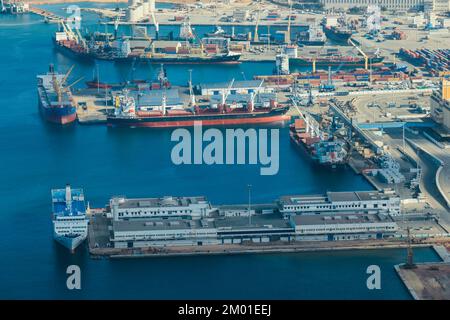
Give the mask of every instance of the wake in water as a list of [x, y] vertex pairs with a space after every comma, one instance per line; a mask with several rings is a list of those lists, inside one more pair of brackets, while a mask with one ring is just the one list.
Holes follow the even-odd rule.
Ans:
[[41, 20], [39, 20], [31, 22], [15, 23], [0, 23], [0, 27], [14, 27], [27, 26], [44, 23], [46, 21], [43, 19]]

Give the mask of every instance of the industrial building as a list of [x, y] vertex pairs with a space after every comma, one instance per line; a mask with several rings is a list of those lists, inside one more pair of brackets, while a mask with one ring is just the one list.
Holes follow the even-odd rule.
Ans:
[[166, 196], [161, 198], [144, 198], [130, 199], [123, 197], [113, 197], [110, 201], [110, 210], [109, 217], [115, 221], [145, 218], [167, 218], [172, 217], [198, 219], [209, 215], [213, 209], [205, 197], [178, 197]]
[[271, 89], [263, 86], [263, 80], [244, 80], [240, 81], [234, 81], [230, 88], [230, 82], [216, 83], [206, 83], [197, 85], [195, 89], [198, 94], [206, 96], [220, 95], [225, 93], [236, 94], [248, 94], [252, 92], [257, 93], [271, 92]]
[[318, 215], [300, 215], [291, 217], [291, 221], [295, 229], [296, 240], [308, 240], [325, 241], [346, 240], [369, 239], [380, 239], [392, 236], [398, 229], [397, 225], [390, 216], [381, 214], [322, 214]]
[[[249, 104], [247, 103], [252, 100], [252, 94], [229, 94], [225, 100], [226, 104], [230, 106], [230, 108], [241, 108]], [[256, 95], [255, 94], [254, 98], [253, 103], [256, 108], [261, 107], [265, 108], [270, 107], [272, 101], [276, 100], [276, 93], [261, 93]], [[210, 103], [212, 107], [217, 107], [218, 104], [222, 103], [222, 98], [223, 98], [221, 94], [217, 95], [210, 96]]]
[[205, 219], [193, 220], [186, 220], [182, 219], [172, 220], [155, 219], [149, 220], [136, 219], [134, 220], [113, 220], [112, 225], [112, 236], [110, 240], [115, 248], [122, 248], [159, 246], [174, 245], [187, 245], [191, 246], [196, 245], [216, 244], [220, 242], [217, 237], [217, 229]]
[[155, 0], [129, 0], [128, 3], [127, 15], [126, 16], [127, 21], [132, 22], [138, 22], [143, 20], [154, 13], [155, 11]]
[[[282, 197], [283, 212], [276, 212], [277, 204], [256, 204], [249, 211], [246, 205], [226, 205], [215, 208], [203, 197], [171, 197], [128, 199], [124, 197], [113, 197], [110, 201], [106, 217], [110, 219], [110, 242], [113, 248], [138, 248], [172, 246], [187, 246], [220, 245], [250, 243], [264, 243], [302, 241], [329, 241], [367, 239], [379, 239], [393, 236], [398, 229], [397, 225], [389, 215], [376, 210], [380, 206], [389, 211], [388, 198], [372, 192], [329, 192], [326, 197], [310, 196]], [[315, 214], [300, 215], [287, 213], [306, 209], [296, 208], [299, 203], [301, 208], [308, 200], [311, 206], [321, 207]], [[355, 209], [358, 205], [367, 206], [367, 213]], [[335, 208], [326, 207], [329, 201]], [[341, 209], [347, 205], [345, 212]]]
[[351, 213], [384, 213], [394, 216], [400, 214], [400, 198], [393, 194], [388, 194], [376, 191], [358, 191], [356, 192], [327, 192], [326, 195], [298, 195], [281, 197], [279, 201], [279, 210], [285, 218], [295, 215], [310, 215], [324, 213], [342, 213], [346, 212]]
[[450, 132], [450, 79], [443, 78], [441, 82], [441, 89], [433, 92], [430, 103], [431, 111], [432, 118], [441, 126], [444, 131]]
[[182, 98], [181, 98], [177, 89], [155, 89], [151, 90], [135, 91], [130, 91], [129, 96], [132, 96], [140, 110], [145, 111], [155, 110], [162, 111], [162, 104], [163, 98], [165, 98], [166, 110], [175, 109], [180, 109], [184, 108], [184, 103]]
[[449, 0], [320, 0], [320, 3], [327, 9], [336, 8], [334, 9], [343, 8], [345, 9], [353, 7], [366, 7], [370, 5], [377, 5], [382, 8], [386, 8], [388, 10], [402, 11], [417, 10], [423, 10], [432, 11], [437, 13], [441, 13], [449, 11]]

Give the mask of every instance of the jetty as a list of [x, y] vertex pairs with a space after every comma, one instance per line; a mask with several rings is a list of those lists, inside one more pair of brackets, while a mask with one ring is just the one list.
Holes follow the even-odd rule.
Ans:
[[47, 10], [31, 6], [30, 5], [29, 12], [43, 17], [47, 23], [57, 23], [60, 21], [64, 20], [64, 18], [60, 16], [59, 16], [52, 12]]

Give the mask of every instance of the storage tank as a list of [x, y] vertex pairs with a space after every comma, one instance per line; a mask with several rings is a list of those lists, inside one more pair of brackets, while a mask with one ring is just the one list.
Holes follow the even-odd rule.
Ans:
[[143, 16], [147, 16], [149, 12], [149, 9], [150, 5], [149, 0], [143, 0], [142, 6], [143, 10]]
[[149, 2], [149, 10], [148, 12], [150, 13], [155, 12], [155, 0], [148, 0]]
[[138, 7], [129, 7], [128, 10], [127, 20], [130, 22], [137, 22], [139, 19], [137, 8]]
[[280, 54], [276, 56], [276, 65], [277, 73], [280, 74], [285, 75], [290, 73], [289, 66], [289, 56], [285, 54]]

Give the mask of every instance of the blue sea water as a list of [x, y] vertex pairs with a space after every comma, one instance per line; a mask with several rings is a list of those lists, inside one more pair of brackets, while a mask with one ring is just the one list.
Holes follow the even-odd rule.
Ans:
[[[76, 65], [69, 82], [84, 76], [90, 78], [95, 65], [78, 63], [54, 51], [50, 39], [57, 26], [43, 23], [41, 18], [31, 15], [0, 17], [0, 168], [2, 172], [0, 188], [0, 298], [18, 299], [29, 298], [47, 299], [136, 298], [164, 299], [169, 298], [263, 298], [310, 299], [319, 298], [408, 299], [409, 295], [396, 275], [393, 266], [405, 260], [405, 250], [381, 250], [308, 253], [141, 259], [133, 260], [92, 260], [83, 248], [72, 255], [52, 240], [50, 189], [68, 183], [85, 189], [86, 197], [94, 207], [104, 206], [112, 195], [123, 194], [131, 197], [171, 195], [206, 195], [214, 204], [247, 202], [247, 184], [253, 184], [253, 202], [269, 202], [281, 195], [299, 193], [321, 193], [331, 190], [368, 190], [372, 187], [361, 177], [346, 169], [331, 172], [319, 171], [290, 145], [287, 126], [280, 126], [280, 169], [276, 176], [260, 176], [258, 166], [239, 165], [229, 166], [174, 166], [169, 157], [173, 145], [170, 141], [171, 130], [115, 130], [100, 126], [71, 125], [64, 128], [48, 124], [40, 118], [37, 106], [36, 75], [46, 72], [49, 63], [55, 63], [58, 70], [68, 70], [72, 63]], [[194, 66], [193, 82], [211, 82], [271, 73], [274, 65], [268, 63], [247, 63], [235, 66]], [[103, 81], [122, 81], [134, 73], [134, 78], [153, 78], [156, 71], [150, 66], [119, 66], [102, 61], [98, 66]], [[82, 273], [82, 291], [69, 291], [66, 287], [66, 267], [72, 264], [80, 265]], [[382, 272], [382, 290], [368, 291], [366, 285], [366, 267], [372, 264], [380, 265]], [[186, 84], [191, 66], [166, 66], [170, 80], [173, 84]], [[418, 261], [437, 261], [437, 257], [431, 249], [419, 249], [415, 251]], [[95, 27], [96, 17], [84, 14], [85, 22]], [[57, 5], [60, 11], [65, 6]]]

